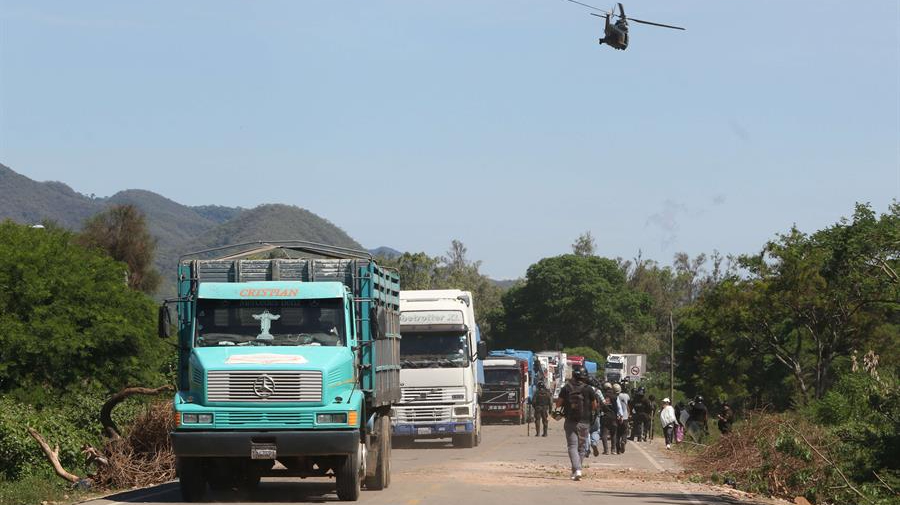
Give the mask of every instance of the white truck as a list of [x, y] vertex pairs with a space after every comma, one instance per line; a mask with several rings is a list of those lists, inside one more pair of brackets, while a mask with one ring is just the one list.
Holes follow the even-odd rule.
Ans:
[[480, 333], [475, 321], [472, 293], [460, 290], [400, 291], [400, 384], [402, 393], [401, 402], [393, 407], [392, 436], [399, 442], [417, 439], [451, 438], [454, 446], [469, 448], [479, 445], [481, 438], [481, 418], [479, 403], [484, 377], [482, 361], [487, 353], [485, 343], [480, 340]]
[[607, 381], [612, 382], [620, 382], [626, 378], [630, 381], [638, 381], [643, 379], [646, 372], [647, 360], [645, 354], [634, 354], [620, 353], [618, 354], [609, 354], [604, 369], [604, 373]]

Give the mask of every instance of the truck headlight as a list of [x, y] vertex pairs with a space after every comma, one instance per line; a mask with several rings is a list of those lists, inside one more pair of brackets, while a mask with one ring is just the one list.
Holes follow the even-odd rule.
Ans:
[[347, 413], [319, 413], [316, 417], [317, 424], [347, 424]]
[[454, 410], [454, 415], [457, 416], [468, 416], [469, 414], [469, 407], [463, 406], [465, 407], [455, 407]]
[[206, 414], [186, 413], [182, 415], [182, 424], [213, 424], [213, 414]]

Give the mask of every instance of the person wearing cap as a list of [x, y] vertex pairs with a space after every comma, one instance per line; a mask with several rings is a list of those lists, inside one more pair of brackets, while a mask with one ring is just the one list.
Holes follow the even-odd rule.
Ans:
[[677, 421], [674, 409], [671, 404], [671, 400], [667, 398], [662, 399], [663, 405], [660, 414], [660, 421], [663, 428], [665, 439], [666, 449], [670, 449], [674, 439], [674, 432]]

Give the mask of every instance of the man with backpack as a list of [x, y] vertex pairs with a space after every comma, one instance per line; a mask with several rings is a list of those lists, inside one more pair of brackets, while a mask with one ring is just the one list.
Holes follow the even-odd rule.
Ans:
[[562, 408], [565, 419], [564, 428], [572, 471], [571, 478], [576, 481], [580, 480], [582, 473], [582, 462], [584, 451], [589, 435], [589, 431], [595, 412], [599, 405], [599, 399], [593, 389], [588, 383], [589, 373], [582, 367], [578, 367], [573, 370], [572, 379], [561, 389], [556, 402], [556, 408]]

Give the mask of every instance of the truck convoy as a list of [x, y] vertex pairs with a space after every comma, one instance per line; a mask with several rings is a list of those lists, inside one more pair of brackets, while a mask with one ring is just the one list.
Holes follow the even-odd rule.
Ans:
[[609, 354], [605, 366], [605, 375], [606, 381], [613, 382], [619, 382], [627, 378], [630, 381], [642, 380], [646, 371], [647, 358], [645, 354]]
[[[390, 485], [391, 407], [400, 400], [399, 336], [400, 330], [400, 286], [397, 274], [378, 265], [368, 253], [304, 242], [273, 242], [236, 245], [193, 253], [178, 260], [178, 298], [160, 307], [159, 327], [161, 336], [168, 336], [173, 329], [178, 334], [178, 390], [173, 401], [177, 426], [171, 434], [182, 498], [186, 501], [202, 501], [208, 488], [229, 490], [233, 486], [255, 486], [262, 476], [334, 476], [339, 500], [356, 501], [362, 484], [375, 491]], [[167, 304], [175, 304], [178, 320], [173, 326]], [[276, 254], [287, 259], [250, 259], [272, 257]], [[220, 255], [236, 247], [238, 253]]]
[[478, 406], [484, 380], [482, 361], [487, 351], [475, 321], [472, 293], [458, 290], [424, 290], [420, 291], [401, 291], [400, 296], [400, 366], [401, 403], [394, 407], [393, 436], [399, 441], [420, 438], [451, 438], [454, 446], [468, 448], [479, 445], [481, 437], [481, 416]]
[[516, 424], [524, 424], [528, 419], [528, 412], [527, 393], [529, 384], [528, 375], [528, 365], [526, 360], [510, 356], [490, 356], [484, 361], [485, 381], [484, 391], [481, 401], [482, 418], [487, 421], [511, 421]]

